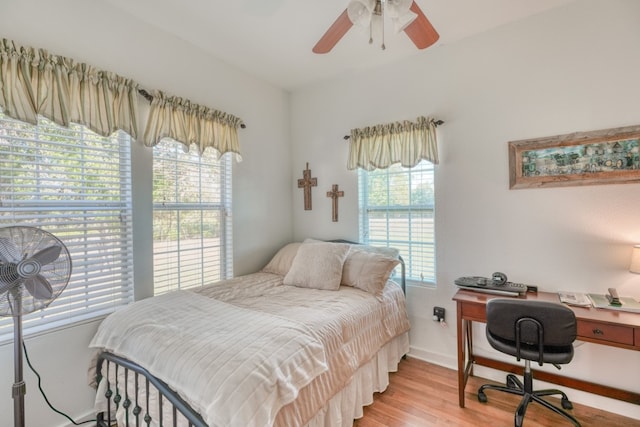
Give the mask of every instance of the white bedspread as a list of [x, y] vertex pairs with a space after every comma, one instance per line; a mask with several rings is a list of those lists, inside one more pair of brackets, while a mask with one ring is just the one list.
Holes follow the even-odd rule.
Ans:
[[297, 397], [300, 390], [309, 384], [313, 379], [327, 370], [327, 362], [323, 343], [310, 328], [300, 322], [275, 315], [239, 307], [188, 291], [179, 291], [140, 301], [113, 314], [103, 321], [90, 346], [100, 350], [105, 349], [143, 366], [153, 375], [161, 378], [199, 412], [210, 426], [264, 426], [266, 419], [272, 425], [279, 410]]

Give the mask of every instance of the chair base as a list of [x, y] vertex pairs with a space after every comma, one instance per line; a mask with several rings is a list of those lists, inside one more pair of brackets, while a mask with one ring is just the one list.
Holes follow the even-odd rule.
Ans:
[[573, 409], [573, 406], [564, 392], [556, 389], [532, 390], [532, 375], [529, 366], [525, 366], [524, 385], [514, 374], [507, 374], [506, 386], [487, 384], [480, 387], [478, 391], [478, 400], [484, 404], [488, 401], [484, 390], [494, 390], [508, 393], [523, 396], [521, 401], [515, 413], [514, 420], [515, 427], [522, 427], [526, 411], [529, 404], [534, 401], [571, 421], [575, 427], [580, 427], [580, 423], [571, 415], [563, 410], [542, 399], [543, 396], [557, 395], [561, 395], [561, 404], [564, 409]]

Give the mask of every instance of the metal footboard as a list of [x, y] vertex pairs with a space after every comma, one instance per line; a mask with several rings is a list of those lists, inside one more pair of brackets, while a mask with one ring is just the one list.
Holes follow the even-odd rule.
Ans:
[[[104, 401], [106, 405], [106, 411], [97, 414], [97, 427], [110, 427], [116, 425], [120, 427], [178, 426], [179, 420], [181, 425], [199, 427], [208, 427], [200, 415], [162, 381], [156, 378], [143, 368], [130, 361], [107, 352], [103, 352], [98, 356], [96, 368], [96, 381], [98, 385], [103, 379], [107, 383], [98, 389], [104, 391]], [[120, 414], [116, 419], [116, 413]]]

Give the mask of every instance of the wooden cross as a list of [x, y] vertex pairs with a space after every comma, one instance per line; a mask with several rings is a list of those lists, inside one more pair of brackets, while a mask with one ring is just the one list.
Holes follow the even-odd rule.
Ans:
[[306, 170], [303, 171], [303, 178], [298, 180], [298, 188], [304, 188], [304, 210], [312, 210], [311, 188], [317, 186], [317, 178], [311, 178], [311, 172], [309, 168], [309, 164], [307, 161], [306, 166]]
[[332, 187], [332, 191], [327, 192], [327, 197], [332, 198], [332, 222], [338, 222], [338, 198], [344, 196], [344, 191], [338, 191], [338, 185], [335, 183]]

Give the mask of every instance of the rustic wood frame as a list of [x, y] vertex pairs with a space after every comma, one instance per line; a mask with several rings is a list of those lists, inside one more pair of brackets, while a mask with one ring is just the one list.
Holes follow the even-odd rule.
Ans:
[[[512, 141], [508, 142], [509, 156], [509, 189], [608, 184], [640, 183], [640, 168], [638, 159], [640, 147], [640, 125], [585, 132], [581, 132], [527, 140]], [[585, 146], [585, 153], [589, 145], [596, 146], [615, 142], [638, 143], [638, 148], [625, 153], [625, 158], [619, 157], [618, 162], [626, 164], [624, 169], [616, 170], [594, 171], [575, 170], [564, 174], [546, 174], [536, 170], [536, 176], [523, 176], [523, 154], [530, 152], [541, 151], [555, 148], [566, 157], [571, 152], [575, 153], [577, 146]], [[593, 160], [599, 156], [585, 154], [584, 158]], [[533, 169], [537, 169], [537, 163], [532, 165]], [[611, 169], [611, 164], [605, 167]], [[607, 162], [611, 161], [610, 157]], [[627, 162], [631, 162], [630, 166]]]

